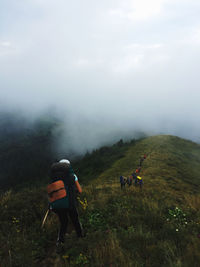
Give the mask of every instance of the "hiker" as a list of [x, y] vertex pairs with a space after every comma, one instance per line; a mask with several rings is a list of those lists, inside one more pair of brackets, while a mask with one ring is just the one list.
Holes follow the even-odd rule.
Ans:
[[126, 180], [127, 179], [123, 176], [120, 176], [120, 179], [121, 189], [125, 188]]
[[145, 160], [147, 156], [145, 153], [143, 157]]
[[56, 213], [59, 219], [60, 223], [60, 227], [56, 244], [57, 248], [64, 244], [66, 231], [67, 231], [68, 221], [68, 217], [70, 217], [76, 231], [77, 237], [83, 237], [83, 231], [79, 219], [78, 213], [76, 207], [76, 196], [75, 189], [81, 194], [82, 190], [77, 177], [74, 173], [71, 165], [69, 161], [65, 159], [55, 163], [51, 167], [51, 172], [50, 176], [51, 178], [51, 182], [48, 186], [49, 204], [49, 209]]
[[135, 181], [135, 183], [133, 184], [137, 185], [137, 174], [134, 172], [132, 175], [132, 176]]
[[141, 170], [141, 167], [139, 165], [135, 172], [137, 174], [139, 174]]
[[130, 187], [132, 183], [132, 179], [133, 179], [131, 175], [130, 177], [128, 177], [126, 182], [128, 185]]
[[143, 183], [142, 177], [138, 176], [137, 175], [138, 184], [139, 182], [140, 189], [142, 189]]

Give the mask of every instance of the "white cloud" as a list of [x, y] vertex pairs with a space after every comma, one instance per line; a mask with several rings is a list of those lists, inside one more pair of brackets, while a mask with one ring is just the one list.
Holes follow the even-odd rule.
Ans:
[[94, 67], [102, 66], [105, 62], [106, 61], [102, 58], [94, 57], [96, 58], [80, 58], [76, 60], [75, 60], [73, 65], [75, 68], [82, 69], [87, 69], [91, 70], [91, 68], [96, 68]]
[[0, 47], [11, 47], [11, 43], [8, 41], [0, 41]]
[[190, 37], [185, 39], [186, 41], [199, 45], [200, 43], [200, 27], [198, 27], [194, 29], [193, 30], [190, 36]]
[[131, 44], [124, 46], [124, 50], [131, 49], [131, 50], [138, 49], [142, 50], [153, 49], [158, 49], [164, 46], [162, 45], [164, 44], [159, 43], [151, 44], [144, 44], [135, 43]]
[[[2, 60], [2, 57], [6, 60], [6, 58], [14, 56], [16, 52], [16, 48], [14, 47], [10, 41], [0, 41], [0, 55]], [[2, 64], [5, 64], [5, 60], [4, 62], [2, 61]], [[1, 61], [0, 63], [0, 69], [1, 67]]]
[[135, 54], [137, 55], [131, 54], [122, 58], [117, 61], [114, 61], [111, 65], [112, 71], [118, 73], [126, 73], [132, 71], [139, 70], [141, 67], [144, 61], [144, 54]]
[[89, 67], [91, 64], [88, 59], [80, 58], [82, 59], [78, 59], [75, 63], [74, 65], [78, 67]]
[[168, 57], [167, 47], [163, 44], [159, 43], [151, 44], [135, 43], [131, 44], [130, 42], [130, 44], [122, 46], [121, 50], [118, 51], [119, 53], [115, 55], [115, 59], [113, 60], [111, 64], [111, 68], [113, 72], [125, 74], [146, 71], [148, 68], [152, 68], [152, 66], [157, 67], [154, 65], [166, 65], [169, 55]]
[[166, 1], [167, 0], [141, 0], [139, 1], [131, 0], [131, 11], [128, 13], [127, 14], [128, 18], [134, 20], [146, 20], [150, 18], [161, 14], [163, 5]]
[[115, 16], [117, 16], [123, 19], [134, 20], [134, 21], [147, 20], [151, 18], [159, 15], [162, 13], [163, 7], [165, 3], [168, 0], [142, 0], [138, 1], [132, 0], [128, 0], [125, 5], [123, 3], [120, 8], [112, 9], [110, 11], [110, 15]]

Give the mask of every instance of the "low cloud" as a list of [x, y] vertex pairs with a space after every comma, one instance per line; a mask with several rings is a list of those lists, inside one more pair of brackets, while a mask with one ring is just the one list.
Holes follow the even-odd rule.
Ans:
[[20, 108], [29, 118], [38, 117], [47, 110], [58, 113], [65, 125], [66, 139], [61, 140], [72, 140], [70, 144], [73, 150], [84, 151], [121, 138], [129, 138], [139, 131], [145, 132], [149, 134], [164, 133], [179, 135], [199, 142], [200, 130], [199, 121], [200, 107], [198, 102], [200, 97], [199, 84], [200, 52], [199, 44], [200, 36], [199, 2], [195, 0], [174, 1], [170, 0], [141, 1], [137, 3], [133, 1], [100, 1], [95, 3], [91, 1], [84, 2], [80, 1], [70, 2], [61, 0], [56, 3], [52, 1], [36, 1], [30, 0], [13, 3], [4, 0], [0, 13], [0, 22], [2, 26], [0, 30], [0, 98], [1, 108], [14, 111]]

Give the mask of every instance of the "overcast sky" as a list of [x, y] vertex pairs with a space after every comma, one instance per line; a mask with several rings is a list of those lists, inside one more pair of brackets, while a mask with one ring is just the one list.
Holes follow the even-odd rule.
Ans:
[[83, 149], [97, 146], [102, 143], [116, 138], [130, 135], [135, 131], [145, 131], [151, 134], [161, 133], [174, 134], [200, 142], [200, 104], [200, 0], [194, 0], [95, 0], [53, 0], [0, 0], [0, 94], [1, 106], [11, 109], [19, 106], [28, 113], [36, 114], [48, 108], [58, 110], [72, 130], [70, 134], [74, 143], [83, 145]]

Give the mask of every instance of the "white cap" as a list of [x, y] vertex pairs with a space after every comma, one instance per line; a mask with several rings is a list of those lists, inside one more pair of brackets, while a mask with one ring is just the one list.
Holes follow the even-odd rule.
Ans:
[[58, 162], [63, 163], [70, 164], [70, 161], [66, 159], [63, 159]]

